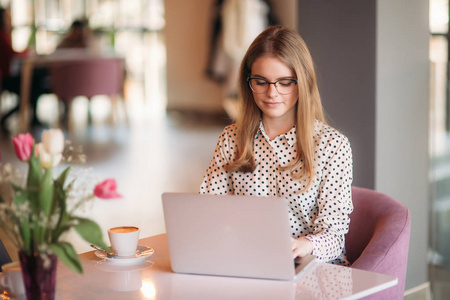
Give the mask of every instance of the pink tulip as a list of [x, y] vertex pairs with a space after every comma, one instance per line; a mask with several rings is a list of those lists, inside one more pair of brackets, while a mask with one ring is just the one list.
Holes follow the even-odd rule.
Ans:
[[16, 137], [12, 139], [15, 151], [18, 158], [22, 161], [27, 161], [31, 158], [32, 149], [34, 141], [33, 137], [28, 133], [24, 134], [20, 134]]
[[106, 199], [116, 198], [120, 198], [123, 196], [116, 192], [117, 185], [115, 179], [110, 178], [105, 180], [101, 183], [97, 184], [94, 189], [94, 195], [99, 198]]

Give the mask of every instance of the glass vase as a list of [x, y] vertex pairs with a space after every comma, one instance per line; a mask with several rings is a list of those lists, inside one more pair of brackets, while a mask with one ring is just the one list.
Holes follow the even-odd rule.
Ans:
[[27, 255], [25, 252], [19, 251], [19, 255], [27, 300], [55, 300], [56, 271], [57, 269], [57, 257], [53, 254], [45, 254], [35, 253], [31, 255]]

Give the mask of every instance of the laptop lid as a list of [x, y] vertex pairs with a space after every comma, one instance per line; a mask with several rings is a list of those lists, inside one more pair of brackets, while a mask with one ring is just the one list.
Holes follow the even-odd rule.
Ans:
[[[287, 280], [293, 279], [296, 274], [296, 270], [292, 256], [291, 237], [287, 204], [285, 198], [225, 195], [208, 195], [196, 194], [164, 193], [162, 197], [163, 207], [172, 268], [176, 273], [185, 273], [274, 279]], [[298, 267], [297, 272], [306, 267], [315, 258], [311, 255]]]

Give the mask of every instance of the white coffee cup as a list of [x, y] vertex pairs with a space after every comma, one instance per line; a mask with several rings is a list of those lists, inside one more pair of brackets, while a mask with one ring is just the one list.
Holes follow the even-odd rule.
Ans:
[[20, 264], [20, 262], [13, 262], [2, 265], [2, 273], [0, 273], [0, 284], [7, 288], [11, 291], [12, 296], [17, 296], [24, 295], [25, 291], [22, 274]]
[[108, 230], [108, 234], [113, 252], [119, 256], [131, 256], [136, 254], [139, 238], [140, 229], [138, 227], [128, 226], [123, 226], [119, 227], [115, 227]]

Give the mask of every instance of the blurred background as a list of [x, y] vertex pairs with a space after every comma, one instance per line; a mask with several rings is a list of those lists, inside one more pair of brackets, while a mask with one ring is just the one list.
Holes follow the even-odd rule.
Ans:
[[[8, 71], [20, 76], [27, 58], [34, 63], [35, 69], [51, 69], [51, 62], [78, 57], [118, 58], [123, 62], [124, 76], [121, 99], [125, 105], [117, 106], [108, 95], [74, 97], [68, 113], [69, 102], [59, 99], [50, 83], [37, 92], [37, 103], [31, 102], [28, 114], [14, 113], [2, 125], [0, 148], [2, 163], [9, 162], [21, 170], [25, 168], [15, 157], [10, 137], [22, 132], [24, 122], [34, 137], [39, 139], [42, 129], [62, 126], [68, 139], [82, 146], [87, 156], [87, 165], [98, 178], [113, 177], [117, 179], [124, 200], [91, 203], [83, 213], [96, 219], [103, 228], [128, 224], [142, 227], [143, 237], [165, 232], [160, 201], [160, 193], [168, 191], [197, 192], [222, 129], [236, 118], [236, 75], [240, 60], [254, 37], [270, 24], [282, 24], [297, 28], [309, 46], [316, 64], [322, 98], [331, 124], [345, 133], [352, 143], [355, 166], [355, 185], [371, 188], [390, 194], [410, 208], [413, 219], [407, 286], [409, 299], [444, 299], [450, 290], [450, 125], [449, 52], [449, 0], [372, 0], [368, 1], [348, 0], [332, 3], [326, 1], [290, 0], [222, 0], [0, 0], [0, 6], [9, 10], [11, 18], [11, 46], [18, 54]], [[87, 41], [82, 52], [60, 48], [76, 19], [83, 22]], [[0, 112], [3, 117], [19, 104], [23, 96], [4, 87], [0, 91]], [[74, 235], [69, 235], [79, 252], [91, 250]], [[67, 113], [71, 114], [73, 126], [66, 126]], [[32, 89], [39, 74], [35, 72], [31, 85]], [[48, 70], [42, 78], [46, 79], [53, 74]]]

